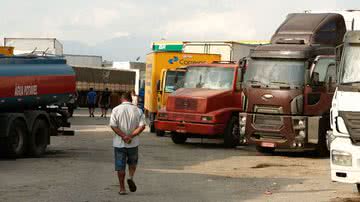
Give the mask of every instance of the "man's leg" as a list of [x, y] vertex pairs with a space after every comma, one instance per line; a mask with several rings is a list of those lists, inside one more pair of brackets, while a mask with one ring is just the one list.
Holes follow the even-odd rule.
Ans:
[[88, 108], [89, 112], [89, 116], [90, 118], [92, 114], [91, 111], [91, 106], [89, 104]]
[[95, 107], [94, 105], [92, 108], [92, 115], [94, 118]]
[[137, 189], [136, 185], [133, 178], [134, 178], [135, 173], [138, 161], [138, 147], [134, 147], [136, 148], [128, 148], [128, 156], [129, 174], [129, 179], [127, 180], [129, 187], [129, 188], [131, 192], [135, 192]]
[[108, 108], [104, 108], [104, 116], [106, 119]]
[[125, 174], [126, 164], [126, 149], [124, 148], [114, 148], [115, 160], [115, 169], [117, 172], [119, 183], [120, 193], [124, 193], [126, 191], [125, 186], [125, 178], [126, 172]]
[[137, 166], [136, 165], [132, 165], [130, 166], [129, 167], [129, 178], [132, 179], [133, 179]]
[[120, 187], [120, 191], [119, 189], [120, 192], [124, 192], [126, 191], [125, 186], [125, 175], [126, 175], [125, 171], [117, 171], [118, 178]]

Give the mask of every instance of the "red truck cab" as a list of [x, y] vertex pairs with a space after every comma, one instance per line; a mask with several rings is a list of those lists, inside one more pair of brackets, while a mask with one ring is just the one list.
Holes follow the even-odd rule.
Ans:
[[241, 99], [242, 95], [241, 84], [242, 76], [242, 72], [239, 65], [234, 63], [214, 63], [212, 64], [199, 64], [187, 66], [187, 71], [185, 75], [183, 87], [169, 95], [166, 107], [160, 110], [155, 121], [155, 126], [158, 131], [166, 131], [171, 132], [172, 141], [176, 144], [183, 144], [189, 137], [196, 138], [223, 138], [225, 146], [230, 147], [234, 147], [240, 142], [239, 123], [238, 113], [241, 111], [242, 107]]

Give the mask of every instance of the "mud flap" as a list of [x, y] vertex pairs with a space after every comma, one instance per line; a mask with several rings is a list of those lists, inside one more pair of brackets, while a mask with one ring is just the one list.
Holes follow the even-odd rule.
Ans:
[[319, 129], [320, 121], [321, 117], [308, 117], [308, 134], [307, 132], [308, 139], [308, 143], [317, 144], [318, 144], [319, 140]]

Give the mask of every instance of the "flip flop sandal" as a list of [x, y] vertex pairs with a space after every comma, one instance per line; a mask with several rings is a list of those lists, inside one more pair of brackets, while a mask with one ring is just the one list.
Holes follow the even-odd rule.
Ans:
[[120, 195], [125, 195], [129, 194], [125, 191], [122, 191], [117, 193]]
[[135, 182], [131, 179], [128, 179], [127, 181], [129, 188], [129, 189], [131, 192], [135, 192], [137, 189]]

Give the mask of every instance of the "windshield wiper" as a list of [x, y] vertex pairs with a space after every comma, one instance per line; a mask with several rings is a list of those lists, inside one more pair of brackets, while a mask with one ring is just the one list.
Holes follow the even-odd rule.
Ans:
[[279, 88], [282, 89], [290, 89], [290, 84], [286, 82], [280, 81], [271, 81], [270, 84], [279, 84]]
[[255, 83], [262, 83], [260, 81], [254, 80], [246, 80], [246, 82]]
[[280, 84], [289, 85], [287, 82], [279, 81], [272, 81], [269, 83], [274, 84]]
[[341, 85], [345, 85], [358, 84], [360, 83], [360, 81], [353, 81], [355, 82], [350, 82], [340, 83]]

